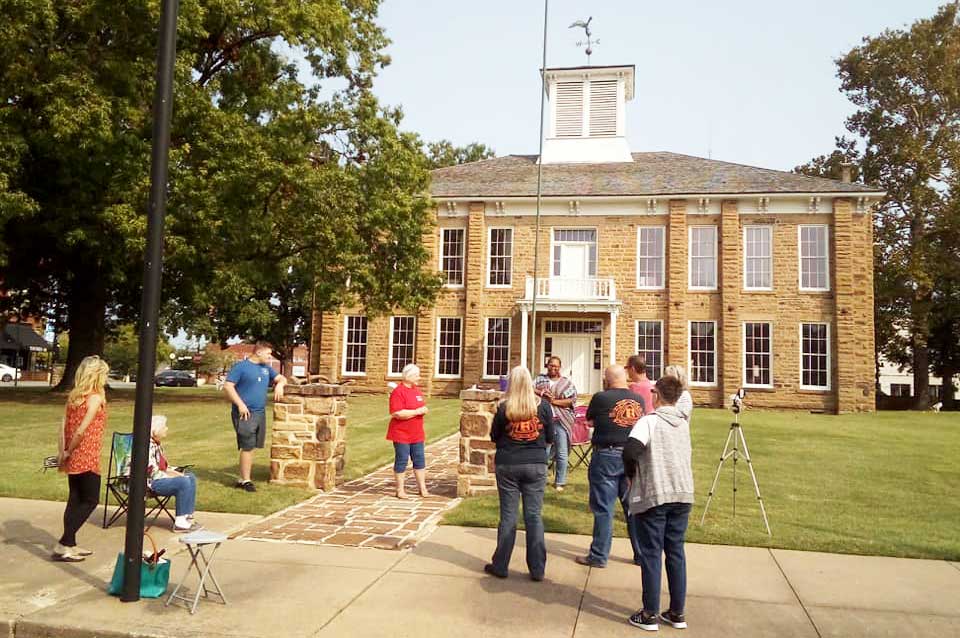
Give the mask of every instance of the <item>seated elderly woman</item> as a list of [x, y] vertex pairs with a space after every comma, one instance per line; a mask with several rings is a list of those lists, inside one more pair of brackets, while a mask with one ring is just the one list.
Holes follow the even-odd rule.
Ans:
[[170, 466], [163, 451], [162, 442], [168, 434], [167, 420], [165, 416], [158, 415], [151, 418], [151, 437], [147, 473], [147, 487], [159, 496], [175, 496], [176, 516], [173, 530], [179, 533], [196, 531], [203, 528], [193, 518], [196, 503], [197, 481], [194, 474], [181, 471]]

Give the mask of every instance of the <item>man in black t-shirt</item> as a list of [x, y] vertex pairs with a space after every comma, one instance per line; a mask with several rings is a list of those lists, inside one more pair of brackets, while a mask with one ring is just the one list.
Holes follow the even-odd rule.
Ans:
[[619, 500], [624, 511], [633, 552], [634, 563], [639, 565], [641, 557], [636, 533], [624, 501], [627, 491], [627, 482], [622, 457], [623, 450], [632, 428], [645, 412], [644, 399], [629, 390], [626, 372], [623, 366], [615, 365], [604, 370], [604, 391], [593, 396], [587, 411], [587, 420], [592, 422], [594, 429], [592, 440], [593, 451], [588, 473], [590, 507], [594, 517], [593, 538], [588, 555], [575, 558], [578, 563], [595, 567], [605, 567], [611, 550], [615, 504]]

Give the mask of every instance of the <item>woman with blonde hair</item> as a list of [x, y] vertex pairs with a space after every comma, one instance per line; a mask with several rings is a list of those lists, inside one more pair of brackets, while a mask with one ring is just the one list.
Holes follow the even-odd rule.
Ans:
[[691, 419], [693, 407], [692, 397], [689, 391], [689, 386], [687, 374], [684, 368], [678, 365], [671, 365], [666, 367], [663, 376], [667, 376], [675, 378], [680, 382], [682, 389], [681, 395], [676, 402], [676, 407], [680, 412], [686, 421], [689, 423]]
[[53, 550], [53, 560], [78, 562], [93, 553], [76, 545], [76, 533], [96, 508], [99, 500], [100, 482], [100, 461], [103, 437], [107, 418], [105, 389], [109, 365], [98, 356], [88, 356], [81, 361], [76, 372], [74, 387], [68, 395], [58, 458], [60, 471], [68, 475], [69, 495], [63, 517], [64, 532]]
[[495, 466], [500, 508], [500, 520], [498, 526], [497, 546], [490, 563], [484, 566], [484, 572], [500, 578], [506, 578], [516, 536], [518, 504], [522, 496], [526, 536], [526, 560], [531, 580], [543, 581], [546, 561], [542, 508], [547, 475], [547, 445], [554, 441], [554, 425], [553, 412], [549, 402], [536, 396], [531, 376], [525, 367], [519, 366], [511, 370], [504, 399], [498, 407], [492, 423], [491, 438], [496, 444]]

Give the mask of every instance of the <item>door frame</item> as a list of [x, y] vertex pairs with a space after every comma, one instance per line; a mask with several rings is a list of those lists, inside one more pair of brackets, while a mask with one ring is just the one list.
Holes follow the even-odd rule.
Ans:
[[577, 388], [579, 394], [594, 394], [590, 391], [595, 383], [598, 391], [602, 390], [602, 370], [593, 370], [592, 363], [595, 346], [591, 340], [601, 338], [601, 352], [602, 354], [605, 339], [609, 340], [609, 327], [605, 328], [605, 322], [603, 318], [587, 318], [568, 315], [560, 315], [560, 316], [540, 317], [539, 326], [534, 327], [539, 329], [538, 349], [536, 363], [539, 364], [538, 372], [544, 368], [545, 346], [545, 340], [548, 335], [545, 330], [546, 321], [592, 321], [600, 324], [600, 333], [549, 333], [549, 336], [582, 336], [583, 340], [591, 339], [589, 362], [590, 360], [589, 373], [591, 377], [591, 388]]

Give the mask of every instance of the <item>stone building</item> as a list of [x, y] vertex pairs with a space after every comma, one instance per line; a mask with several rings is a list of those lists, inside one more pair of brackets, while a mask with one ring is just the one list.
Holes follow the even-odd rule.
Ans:
[[[666, 152], [631, 153], [626, 140], [625, 106], [635, 93], [633, 66], [547, 69], [548, 118], [541, 164], [536, 155], [512, 155], [433, 171], [431, 193], [436, 204], [437, 228], [426, 238], [446, 284], [434, 308], [369, 319], [360, 311], [347, 309], [315, 318], [312, 368], [334, 378], [354, 378], [357, 386], [381, 390], [412, 360], [421, 366], [427, 392], [449, 396], [475, 384], [491, 387], [516, 364], [539, 370], [548, 355], [557, 355], [583, 395], [601, 390], [601, 368], [643, 352], [656, 377], [667, 363], [680, 363], [689, 369], [695, 402], [719, 407], [739, 386], [749, 389], [751, 405], [843, 412], [874, 409], [873, 277], [871, 207], [884, 193], [861, 184], [811, 177]], [[538, 172], [543, 170], [538, 269], [534, 267]]]

